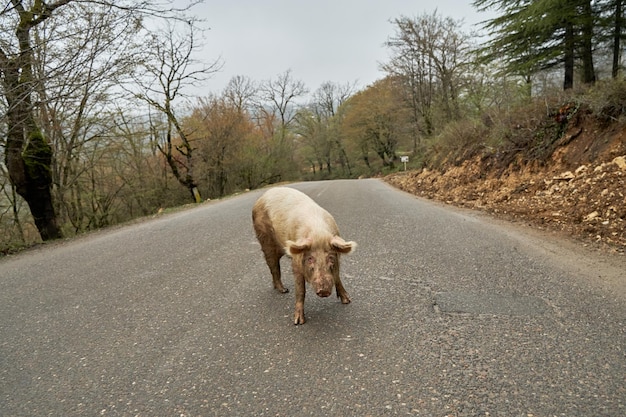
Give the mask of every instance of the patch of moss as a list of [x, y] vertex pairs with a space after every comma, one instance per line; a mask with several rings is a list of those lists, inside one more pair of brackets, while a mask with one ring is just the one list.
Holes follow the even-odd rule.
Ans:
[[45, 139], [41, 131], [37, 130], [30, 133], [28, 142], [22, 154], [22, 157], [25, 164], [28, 177], [37, 181], [46, 180], [47, 183], [51, 178], [51, 165], [53, 153], [51, 147]]

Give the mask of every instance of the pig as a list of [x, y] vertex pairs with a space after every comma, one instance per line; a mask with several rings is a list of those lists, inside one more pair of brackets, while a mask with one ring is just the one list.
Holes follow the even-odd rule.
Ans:
[[346, 241], [340, 237], [338, 228], [332, 215], [303, 193], [290, 187], [276, 187], [268, 190], [254, 204], [252, 215], [254, 229], [272, 276], [274, 288], [281, 293], [288, 293], [281, 280], [280, 259], [285, 254], [291, 258], [295, 285], [295, 304], [294, 325], [305, 324], [304, 306], [305, 292], [305, 282], [309, 284], [319, 297], [328, 297], [335, 286], [336, 294], [343, 304], [349, 304], [351, 300], [340, 279], [339, 266], [340, 255], [350, 253], [358, 246], [352, 241]]

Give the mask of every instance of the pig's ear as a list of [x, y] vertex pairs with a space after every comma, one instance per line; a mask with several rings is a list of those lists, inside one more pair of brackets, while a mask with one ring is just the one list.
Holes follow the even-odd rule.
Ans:
[[293, 256], [301, 253], [305, 251], [310, 249], [312, 245], [312, 240], [309, 238], [302, 238], [296, 242], [288, 240], [286, 243], [286, 247], [285, 250], [287, 254]]
[[330, 244], [332, 248], [338, 252], [343, 254], [347, 254], [354, 250], [357, 246], [356, 242], [351, 241], [345, 242], [342, 238], [338, 236], [334, 236], [331, 240]]

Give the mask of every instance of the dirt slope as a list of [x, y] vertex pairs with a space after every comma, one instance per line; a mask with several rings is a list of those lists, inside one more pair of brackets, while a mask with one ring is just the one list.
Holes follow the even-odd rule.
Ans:
[[394, 174], [385, 178], [388, 182], [410, 193], [460, 206], [483, 210], [509, 220], [524, 222], [534, 227], [561, 232], [587, 243], [594, 242], [610, 250], [622, 253], [626, 252], [626, 127], [614, 125], [606, 126], [589, 116], [583, 114], [570, 121], [564, 133], [551, 147], [548, 158], [529, 161], [528, 155], [521, 152], [504, 156], [498, 153], [483, 154], [451, 164], [440, 170], [425, 169]]

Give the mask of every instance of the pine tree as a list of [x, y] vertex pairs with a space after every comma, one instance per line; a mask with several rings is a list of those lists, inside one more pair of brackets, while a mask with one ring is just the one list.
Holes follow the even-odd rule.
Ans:
[[590, 0], [475, 0], [474, 5], [480, 10], [496, 9], [501, 14], [484, 25], [492, 38], [479, 52], [483, 61], [502, 60], [503, 72], [523, 76], [528, 82], [536, 72], [563, 65], [563, 89], [573, 88], [575, 65], [578, 60], [581, 64], [581, 79], [583, 83], [593, 83], [596, 79], [593, 61], [594, 34], [598, 13], [593, 7]]

